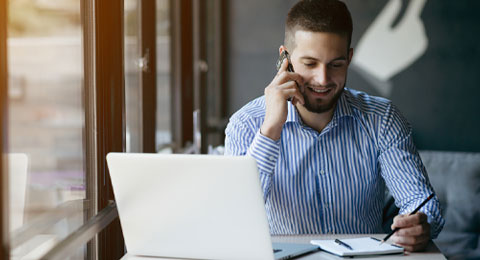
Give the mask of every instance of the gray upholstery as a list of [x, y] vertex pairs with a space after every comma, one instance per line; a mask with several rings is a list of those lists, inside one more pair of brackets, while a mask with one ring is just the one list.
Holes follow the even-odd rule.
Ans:
[[446, 222], [442, 232], [434, 241], [443, 253], [450, 259], [480, 259], [480, 153], [449, 152], [431, 151], [421, 151], [420, 155], [425, 165], [431, 182], [442, 206], [442, 212]]

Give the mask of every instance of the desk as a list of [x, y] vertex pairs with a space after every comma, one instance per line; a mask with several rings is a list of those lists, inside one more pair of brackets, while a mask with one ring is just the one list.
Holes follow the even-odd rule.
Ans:
[[[409, 253], [402, 255], [401, 254], [391, 255], [375, 256], [371, 258], [376, 260], [383, 259], [395, 259], [408, 260], [412, 259], [419, 260], [425, 259], [426, 260], [447, 260], [433, 242], [430, 242], [425, 252], [419, 252]], [[315, 239], [328, 239], [339, 238], [341, 239], [368, 236], [364, 234], [357, 235], [302, 235], [280, 236], [272, 236], [272, 242], [291, 243], [310, 243], [310, 240]], [[321, 251], [303, 256], [295, 259], [308, 260], [318, 260], [323, 259], [332, 260], [361, 259], [359, 258], [350, 258], [340, 257]], [[144, 257], [132, 256], [127, 253], [121, 260], [152, 260], [156, 259], [169, 260], [178, 260], [178, 258], [166, 258]], [[381, 239], [386, 235], [384, 234], [377, 234], [373, 235], [367, 235]], [[361, 258], [365, 260], [369, 258]]]

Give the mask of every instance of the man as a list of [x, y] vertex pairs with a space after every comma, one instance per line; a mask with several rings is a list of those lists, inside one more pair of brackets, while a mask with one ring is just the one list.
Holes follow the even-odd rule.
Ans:
[[285, 32], [285, 45], [279, 47], [279, 53], [288, 49], [295, 72], [288, 72], [286, 59], [275, 77], [265, 89], [265, 95], [250, 102], [232, 116], [226, 130], [225, 155], [249, 155], [257, 160], [269, 222], [272, 234], [365, 233], [381, 233], [382, 211], [386, 186], [395, 199], [401, 215], [395, 217], [392, 228], [402, 228], [390, 239], [410, 251], [424, 250], [430, 238], [435, 238], [442, 229], [444, 221], [440, 213], [438, 198], [431, 199], [416, 215], [407, 215], [433, 191], [420, 158], [412, 141], [412, 129], [394, 105], [388, 100], [345, 88], [347, 69], [352, 59], [353, 50], [350, 46], [352, 27], [351, 17], [346, 5], [337, 0], [299, 1], [288, 13]]

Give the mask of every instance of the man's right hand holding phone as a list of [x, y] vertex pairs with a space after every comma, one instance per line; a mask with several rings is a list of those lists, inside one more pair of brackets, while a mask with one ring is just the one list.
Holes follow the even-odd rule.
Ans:
[[303, 79], [298, 73], [287, 71], [288, 60], [284, 59], [281, 66], [272, 82], [265, 88], [266, 113], [265, 118], [260, 130], [263, 135], [273, 140], [279, 140], [281, 136], [281, 132], [284, 124], [287, 118], [288, 111], [287, 106], [287, 101], [290, 97], [293, 105], [296, 105], [298, 102], [304, 106], [305, 101], [301, 92], [297, 86], [297, 84], [303, 88]]

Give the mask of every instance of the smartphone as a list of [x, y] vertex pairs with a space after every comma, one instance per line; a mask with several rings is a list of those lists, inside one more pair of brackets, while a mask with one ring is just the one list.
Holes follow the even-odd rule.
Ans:
[[[285, 58], [286, 60], [287, 58], [288, 63], [287, 67], [287, 71], [292, 72], [294, 72], [294, 70], [291, 62], [289, 53], [285, 50], [280, 54], [278, 61], [277, 59], [276, 67], [277, 71], [279, 70]], [[293, 99], [291, 98], [286, 99], [289, 101], [290, 101]], [[297, 87], [299, 87], [298, 83], [296, 82]]]
[[279, 70], [285, 58], [286, 60], [287, 58], [288, 62], [287, 71], [292, 72], [294, 72], [293, 66], [292, 66], [289, 53], [285, 50], [280, 54], [278, 61], [277, 59], [276, 67], [277, 71]]

